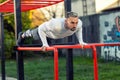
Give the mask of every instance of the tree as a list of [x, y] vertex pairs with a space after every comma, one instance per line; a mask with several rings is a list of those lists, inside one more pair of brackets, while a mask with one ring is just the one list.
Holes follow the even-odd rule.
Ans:
[[30, 11], [30, 18], [32, 23], [31, 24], [32, 27], [34, 27], [38, 26], [44, 22], [47, 21], [52, 18], [57, 18], [64, 17], [65, 16], [64, 11], [64, 2], [62, 2], [60, 3], [46, 7], [38, 9], [37, 9]]
[[1, 3], [5, 1], [7, 0], [0, 0], [0, 4]]

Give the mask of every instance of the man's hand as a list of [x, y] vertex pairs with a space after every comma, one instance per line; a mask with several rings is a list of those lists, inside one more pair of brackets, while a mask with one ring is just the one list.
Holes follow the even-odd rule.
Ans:
[[84, 49], [84, 45], [83, 44], [79, 44], [81, 45], [81, 49]]
[[84, 49], [84, 45], [87, 45], [87, 43], [84, 43], [80, 44], [82, 48], [80, 49]]
[[46, 46], [42, 46], [42, 51], [45, 51], [43, 52], [47, 51], [47, 47]]

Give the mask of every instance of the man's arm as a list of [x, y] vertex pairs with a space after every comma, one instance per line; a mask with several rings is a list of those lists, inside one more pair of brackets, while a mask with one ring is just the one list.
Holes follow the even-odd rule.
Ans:
[[82, 31], [82, 27], [76, 32], [76, 36], [80, 44], [81, 44], [85, 43], [83, 41]]
[[38, 29], [38, 33], [41, 40], [43, 44], [41, 45], [48, 47], [49, 47], [46, 36], [45, 32], [40, 26]]
[[80, 28], [76, 33], [76, 38], [77, 36], [80, 46], [81, 44], [82, 49], [85, 47], [83, 46], [87, 44], [83, 41], [82, 31], [82, 28]]
[[87, 44], [83, 41], [82, 28], [82, 22], [79, 18], [78, 29], [76, 33], [76, 36], [80, 44], [82, 45]]

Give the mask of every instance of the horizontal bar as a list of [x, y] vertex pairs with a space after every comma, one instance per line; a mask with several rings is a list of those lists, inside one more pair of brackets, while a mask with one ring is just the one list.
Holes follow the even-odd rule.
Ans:
[[100, 46], [120, 46], [120, 42], [116, 42], [114, 43], [91, 43], [87, 45], [92, 46], [97, 46], [95, 47]]
[[[18, 47], [17, 50], [22, 51], [41, 51], [43, 49], [40, 47]], [[46, 51], [53, 51], [54, 49], [54, 47], [47, 47]]]
[[[74, 44], [76, 45], [55, 45], [51, 47], [53, 47], [61, 49], [63, 48], [66, 49], [71, 49], [69, 48], [73, 49], [77, 48], [81, 48], [83, 47], [79, 44]], [[85, 45], [84, 48], [90, 48], [92, 47], [88, 44], [89, 45]]]
[[[86, 45], [84, 45], [84, 48], [91, 48], [91, 46], [97, 46], [95, 47], [100, 46], [120, 46], [120, 43], [89, 43]], [[58, 49], [63, 48], [74, 48], [72, 49], [77, 48], [81, 48], [83, 47], [79, 44], [75, 44], [77, 45], [56, 45], [51, 47], [60, 48]]]
[[[65, 49], [71, 49], [69, 48], [73, 49], [77, 48], [81, 48], [83, 47], [79, 44], [74, 44], [76, 45], [56, 45], [48, 47], [47, 46], [47, 51], [51, 51], [55, 49], [53, 48], [62, 49], [64, 48]], [[91, 48], [91, 46], [97, 46], [95, 47], [100, 46], [120, 46], [120, 43], [91, 43], [83, 46], [85, 47], [83, 48]], [[41, 47], [36, 47], [32, 46], [34, 47], [28, 47], [30, 46], [26, 47], [22, 46], [24, 47], [18, 47], [17, 50], [26, 51], [26, 50], [35, 51], [41, 51], [42, 50]]]
[[[47, 47], [47, 51], [51, 51], [55, 49], [53, 48], [60, 48], [58, 49], [62, 48], [66, 49], [71, 48], [82, 48], [82, 46], [78, 44], [74, 45], [57, 45], [49, 47]], [[22, 47], [17, 47], [17, 50], [24, 51], [28, 51], [26, 50], [33, 51], [41, 51], [43, 49], [40, 47], [28, 47], [20, 46]], [[90, 46], [86, 46], [86, 48], [90, 48]]]

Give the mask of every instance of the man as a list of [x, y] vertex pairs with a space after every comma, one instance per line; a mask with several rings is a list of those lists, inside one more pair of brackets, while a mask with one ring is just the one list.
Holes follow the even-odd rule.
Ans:
[[42, 24], [35, 29], [31, 30], [27, 30], [26, 32], [20, 34], [20, 36], [18, 38], [18, 42], [17, 42], [18, 44], [24, 39], [27, 37], [33, 37], [33, 39], [37, 39], [36, 40], [40, 38], [40, 39], [42, 43], [42, 50], [45, 51], [47, 46], [48, 48], [49, 46], [47, 40], [47, 38], [58, 39], [66, 37], [71, 35], [75, 33], [81, 46], [85, 46], [83, 45], [87, 44], [83, 42], [82, 33], [82, 21], [78, 18], [78, 14], [74, 12], [68, 12], [66, 18], [58, 18], [54, 19], [54, 18]]

